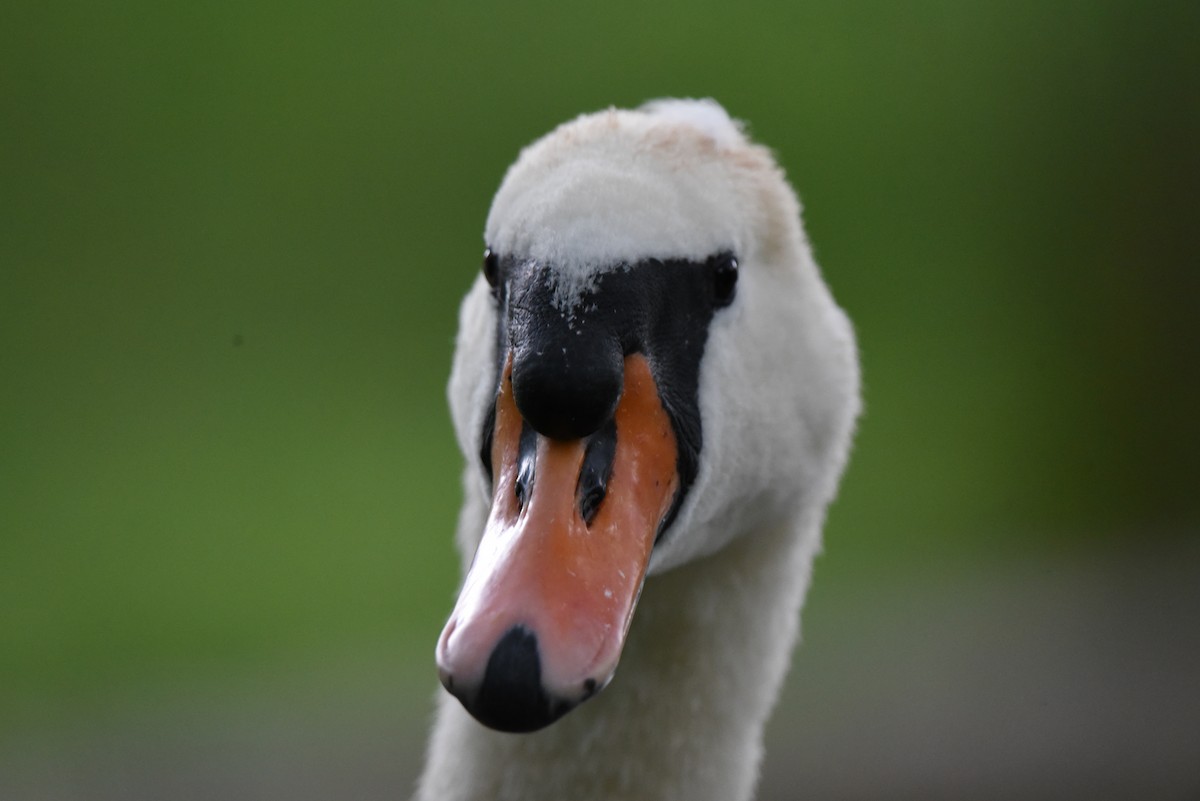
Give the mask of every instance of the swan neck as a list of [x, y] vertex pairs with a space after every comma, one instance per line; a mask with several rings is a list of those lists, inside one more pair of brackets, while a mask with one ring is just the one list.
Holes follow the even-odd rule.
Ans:
[[441, 698], [425, 773], [419, 785], [416, 801], [537, 801], [571, 797], [611, 801], [649, 799], [745, 801], [753, 796], [762, 754], [763, 729], [778, 695], [799, 630], [798, 617], [819, 535], [817, 525], [795, 522], [750, 532], [716, 554], [648, 579], [615, 678], [606, 690], [546, 730], [528, 735], [501, 734], [481, 727], [453, 699]]

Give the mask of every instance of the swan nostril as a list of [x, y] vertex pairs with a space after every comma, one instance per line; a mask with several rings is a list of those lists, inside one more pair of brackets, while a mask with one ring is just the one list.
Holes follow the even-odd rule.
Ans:
[[611, 418], [589, 438], [586, 448], [577, 488], [579, 513], [586, 525], [590, 526], [606, 496], [608, 483], [611, 477], [617, 442], [617, 433], [615, 419]]
[[518, 472], [515, 484], [514, 491], [519, 508], [524, 509], [528, 500], [534, 478], [536, 463], [536, 433], [526, 420], [522, 426], [518, 449]]
[[606, 495], [606, 490], [603, 486], [591, 488], [581, 495], [579, 506], [580, 515], [587, 526], [591, 525], [600, 506]]

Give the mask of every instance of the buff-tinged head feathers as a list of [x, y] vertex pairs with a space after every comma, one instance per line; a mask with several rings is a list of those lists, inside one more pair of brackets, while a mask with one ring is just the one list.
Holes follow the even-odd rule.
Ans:
[[[524, 149], [507, 174], [493, 202], [486, 226], [486, 244], [500, 253], [552, 265], [558, 272], [564, 302], [591, 286], [599, 272], [648, 258], [700, 259], [725, 250], [751, 259], [759, 245], [774, 245], [787, 230], [786, 219], [798, 219], [798, 205], [768, 150], [747, 140], [742, 127], [713, 100], [659, 100], [633, 110], [610, 109], [580, 117], [561, 126]], [[782, 207], [784, 215], [773, 220], [763, 210]], [[772, 203], [763, 203], [763, 193], [777, 196]], [[799, 235], [798, 223], [790, 226]]]

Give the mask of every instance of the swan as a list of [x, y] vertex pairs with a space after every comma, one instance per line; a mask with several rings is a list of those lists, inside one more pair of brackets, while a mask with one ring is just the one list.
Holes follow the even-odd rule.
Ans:
[[435, 651], [442, 692], [416, 797], [419, 801], [672, 799], [742, 801], [755, 792], [764, 727], [786, 673], [825, 515], [843, 471], [860, 407], [859, 371], [854, 331], [820, 275], [801, 224], [799, 201], [772, 156], [713, 100], [658, 100], [631, 110], [609, 109], [568, 121], [523, 150], [502, 181], [487, 218], [483, 267], [462, 303], [448, 394], [456, 436], [466, 462], [457, 537], [465, 579]]

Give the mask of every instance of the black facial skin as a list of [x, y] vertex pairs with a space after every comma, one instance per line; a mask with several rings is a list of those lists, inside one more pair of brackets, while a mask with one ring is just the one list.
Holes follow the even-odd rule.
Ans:
[[[513, 390], [517, 407], [527, 424], [542, 435], [557, 439], [588, 438], [611, 421], [623, 387], [623, 359], [636, 352], [645, 355], [676, 436], [679, 488], [671, 508], [658, 529], [660, 541], [695, 478], [703, 442], [698, 400], [699, 369], [713, 315], [736, 298], [737, 260], [731, 253], [718, 253], [702, 261], [651, 259], [603, 272], [592, 291], [584, 293], [569, 311], [555, 306], [553, 271], [543, 264], [497, 254], [488, 249], [482, 266], [497, 303], [496, 385], [511, 351]], [[490, 478], [492, 472], [491, 448], [495, 411], [494, 398], [485, 417], [480, 457]]]

